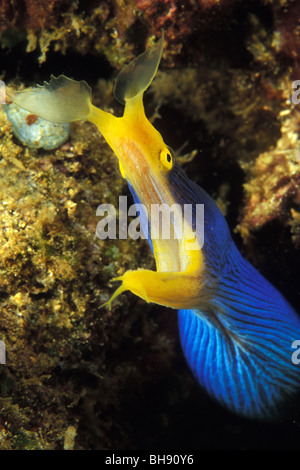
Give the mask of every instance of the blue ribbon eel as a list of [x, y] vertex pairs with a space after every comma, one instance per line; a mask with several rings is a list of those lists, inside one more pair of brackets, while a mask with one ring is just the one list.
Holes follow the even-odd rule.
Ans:
[[[122, 283], [107, 303], [110, 308], [113, 300], [127, 289], [148, 302], [152, 302], [178, 310], [179, 329], [183, 352], [195, 377], [208, 394], [230, 410], [245, 417], [259, 419], [272, 419], [280, 414], [299, 390], [300, 378], [299, 369], [291, 360], [291, 345], [294, 340], [300, 337], [300, 323], [298, 315], [280, 293], [247, 261], [241, 256], [232, 239], [225, 219], [214, 201], [204, 190], [189, 179], [175, 160], [174, 156], [160, 134], [146, 118], [143, 105], [143, 94], [154, 78], [163, 52], [163, 38], [123, 68], [117, 77], [114, 90], [116, 99], [125, 105], [123, 117], [117, 117], [91, 105], [91, 90], [85, 81], [76, 82], [62, 75], [41, 86], [17, 92], [8, 89], [8, 94], [14, 103], [47, 120], [55, 122], [69, 122], [79, 120], [89, 120], [95, 124], [117, 156], [122, 176], [126, 178], [136, 204], [142, 204], [146, 209], [141, 221], [142, 227], [146, 233], [156, 262], [156, 271], [139, 269], [127, 271], [117, 279]], [[163, 216], [170, 219], [174, 235], [169, 237], [150, 236], [159, 229], [157, 217], [152, 216], [151, 209], [156, 204], [162, 208]], [[204, 207], [204, 223], [198, 225], [197, 208], [200, 204]], [[179, 222], [185, 226], [180, 236], [176, 236]], [[192, 208], [187, 221], [183, 209], [188, 206]], [[173, 207], [173, 219], [171, 213], [169, 207]]]

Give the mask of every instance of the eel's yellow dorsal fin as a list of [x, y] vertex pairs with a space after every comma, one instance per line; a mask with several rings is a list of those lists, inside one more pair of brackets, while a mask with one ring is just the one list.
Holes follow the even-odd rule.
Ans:
[[122, 104], [124, 104], [140, 95], [148, 88], [156, 74], [162, 56], [164, 41], [164, 35], [163, 33], [160, 40], [150, 48], [122, 68], [116, 79], [114, 87], [114, 94], [116, 99]]
[[85, 81], [75, 81], [62, 75], [55, 77], [52, 74], [50, 82], [44, 82], [44, 86], [39, 86], [21, 91], [15, 92], [12, 90], [7, 89], [7, 93], [9, 97], [14, 103], [32, 113], [52, 122], [59, 123], [63, 123], [88, 119], [91, 107], [91, 89]]

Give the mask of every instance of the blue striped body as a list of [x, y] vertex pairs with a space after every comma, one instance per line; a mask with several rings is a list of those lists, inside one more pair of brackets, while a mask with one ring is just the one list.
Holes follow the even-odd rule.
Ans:
[[183, 350], [189, 365], [195, 377], [210, 395], [232, 411], [245, 416], [255, 418], [272, 418], [277, 416], [288, 399], [298, 390], [300, 383], [299, 366], [293, 364], [291, 358], [291, 344], [296, 338], [300, 338], [300, 321], [296, 313], [276, 289], [238, 253], [236, 247], [231, 247], [234, 254], [230, 269], [219, 280], [219, 288], [210, 304], [209, 311], [191, 310], [179, 310], [178, 315], [180, 336]]
[[[205, 265], [205, 284], [203, 290], [203, 299], [196, 310], [179, 310], [178, 315], [180, 336], [183, 350], [188, 363], [197, 380], [213, 398], [235, 413], [252, 418], [273, 418], [280, 412], [282, 405], [300, 389], [300, 373], [299, 366], [293, 364], [291, 358], [292, 351], [291, 344], [296, 339], [300, 339], [300, 320], [298, 315], [278, 291], [248, 262], [240, 254], [231, 238], [227, 223], [214, 201], [204, 190], [189, 180], [179, 166], [175, 165], [169, 175], [169, 186], [178, 204], [204, 204], [205, 223], [203, 252]], [[139, 201], [134, 189], [129, 185], [136, 203]], [[143, 227], [149, 222], [144, 218], [141, 222]]]

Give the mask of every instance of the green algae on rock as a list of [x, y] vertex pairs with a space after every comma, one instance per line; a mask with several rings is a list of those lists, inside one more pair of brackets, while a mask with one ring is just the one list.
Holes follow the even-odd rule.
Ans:
[[[147, 252], [135, 244], [124, 240], [120, 249], [125, 257], [116, 259], [113, 240], [99, 241], [96, 236], [96, 209], [101, 202], [116, 204], [118, 194], [122, 191], [123, 181], [115, 170], [114, 157], [93, 126], [79, 123], [73, 124], [69, 144], [56, 150], [32, 149], [19, 145], [12, 137], [11, 127], [7, 122], [4, 113], [0, 111], [0, 231], [2, 239], [0, 251], [0, 331], [7, 350], [7, 364], [0, 367], [0, 448], [5, 449], [60, 449], [69, 445], [69, 429], [80, 429], [74, 437], [76, 450], [100, 446], [99, 439], [92, 438], [88, 426], [82, 431], [90, 409], [95, 406], [94, 418], [101, 436], [101, 448], [110, 448], [109, 432], [114, 420], [106, 413], [107, 408], [117, 409], [121, 407], [119, 398], [126, 383], [143, 380], [144, 365], [140, 359], [133, 368], [133, 361], [120, 359], [126, 338], [144, 337], [143, 342], [137, 342], [135, 358], [144, 356], [139, 349], [150, 348], [155, 324], [146, 325], [136, 309], [127, 302], [112, 315], [99, 308], [109, 294], [109, 279], [123, 271], [125, 262], [147, 263]], [[120, 426], [117, 439], [121, 447], [129, 443]], [[87, 406], [84, 397], [93, 395]], [[114, 359], [109, 355], [120, 348]], [[116, 195], [111, 190], [116, 187]]]

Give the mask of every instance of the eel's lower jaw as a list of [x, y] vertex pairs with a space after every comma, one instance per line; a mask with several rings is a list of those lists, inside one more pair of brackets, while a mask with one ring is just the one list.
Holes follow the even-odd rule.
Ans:
[[168, 307], [176, 309], [180, 309], [197, 308], [202, 285], [202, 281], [198, 276], [191, 273], [183, 272], [174, 273], [170, 272], [159, 272], [140, 269], [141, 270], [127, 271], [120, 277], [113, 279], [113, 281], [122, 281], [122, 283], [106, 304], [111, 309], [111, 303], [122, 293], [128, 290], [144, 300], [148, 303], [151, 302]]

